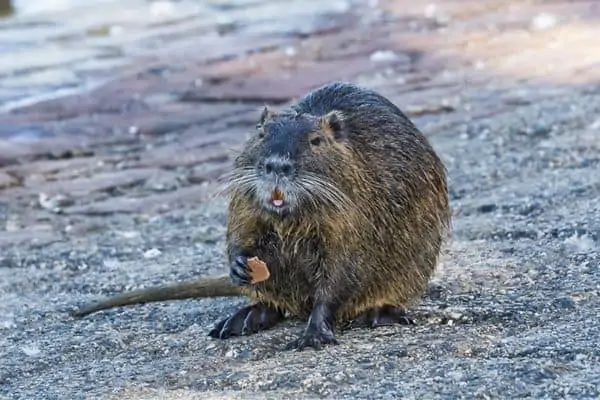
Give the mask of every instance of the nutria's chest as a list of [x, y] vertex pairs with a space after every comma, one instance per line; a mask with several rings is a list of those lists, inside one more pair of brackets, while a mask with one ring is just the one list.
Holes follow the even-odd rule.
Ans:
[[322, 248], [320, 240], [316, 236], [282, 235], [274, 230], [263, 232], [256, 248], [256, 255], [266, 263], [270, 273], [269, 279], [256, 285], [255, 288], [262, 299], [270, 301], [285, 308], [293, 314], [303, 314], [311, 308], [316, 279], [320, 276], [319, 270], [322, 257]]
[[268, 231], [261, 237], [256, 250], [258, 256], [266, 262], [273, 277], [282, 279], [291, 277], [299, 279], [306, 275], [312, 275], [320, 260], [322, 254], [320, 241], [316, 236], [282, 235], [275, 231]]

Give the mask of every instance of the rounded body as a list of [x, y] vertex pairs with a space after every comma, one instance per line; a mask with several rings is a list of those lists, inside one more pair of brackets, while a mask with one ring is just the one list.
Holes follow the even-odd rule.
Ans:
[[[335, 304], [335, 320], [349, 320], [372, 308], [387, 305], [404, 307], [424, 293], [437, 264], [445, 233], [450, 224], [450, 219], [445, 168], [425, 137], [397, 107], [379, 94], [352, 84], [335, 82], [317, 89], [280, 114], [264, 114], [261, 123], [265, 131], [251, 138], [236, 163], [238, 187], [232, 183], [227, 234], [230, 263], [238, 253], [258, 257], [266, 262], [271, 274], [269, 280], [244, 288], [246, 294], [258, 301], [301, 318], [308, 318], [316, 302], [323, 301]], [[272, 183], [286, 195], [291, 205], [283, 211], [265, 203]]]

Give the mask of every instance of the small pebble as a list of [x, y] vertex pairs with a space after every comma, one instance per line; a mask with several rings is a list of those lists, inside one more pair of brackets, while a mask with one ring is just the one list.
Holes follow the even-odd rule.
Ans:
[[558, 21], [557, 17], [551, 14], [547, 13], [541, 13], [532, 19], [531, 24], [531, 28], [535, 30], [543, 30], [551, 28], [557, 25]]
[[489, 204], [485, 204], [481, 205], [477, 208], [477, 211], [480, 213], [488, 213], [496, 211], [498, 207], [497, 206], [496, 204], [490, 203]]
[[294, 47], [290, 46], [285, 48], [284, 53], [287, 55], [285, 56], [291, 57], [295, 56], [297, 54], [297, 50]]
[[161, 255], [162, 253], [161, 251], [155, 248], [153, 248], [146, 251], [143, 256], [147, 259], [152, 259], [157, 257]]
[[12, 316], [5, 315], [0, 317], [0, 329], [9, 329], [16, 328], [17, 325], [14, 321], [14, 317]]
[[175, 14], [175, 10], [174, 5], [171, 1], [155, 1], [150, 4], [150, 12], [153, 16], [158, 17], [167, 16]]
[[377, 51], [371, 54], [370, 59], [371, 61], [376, 63], [379, 62], [383, 62], [394, 61], [399, 59], [399, 56], [394, 52], [390, 50], [385, 50], [383, 51]]
[[127, 239], [131, 239], [139, 237], [142, 234], [138, 231], [117, 231], [116, 234], [122, 237]]
[[41, 354], [41, 350], [37, 346], [33, 345], [29, 345], [27, 346], [22, 346], [21, 349], [25, 355], [33, 357]]
[[238, 358], [241, 353], [241, 351], [237, 349], [230, 349], [225, 353], [225, 357], [230, 358]]
[[60, 194], [53, 196], [52, 197], [45, 193], [40, 193], [38, 197], [38, 201], [40, 206], [45, 209], [53, 212], [58, 213], [62, 211], [62, 207], [68, 206], [74, 204], [73, 200], [64, 195]]
[[598, 247], [594, 240], [590, 236], [586, 235], [579, 235], [575, 234], [575, 235], [569, 237], [564, 240], [565, 245], [573, 251], [584, 253], [588, 252]]
[[573, 299], [569, 297], [562, 297], [554, 300], [552, 303], [553, 306], [559, 309], [575, 309], [576, 305]]

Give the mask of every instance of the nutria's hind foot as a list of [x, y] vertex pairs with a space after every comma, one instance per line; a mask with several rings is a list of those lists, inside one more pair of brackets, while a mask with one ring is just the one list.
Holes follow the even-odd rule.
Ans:
[[283, 320], [284, 316], [283, 312], [268, 306], [262, 303], [257, 303], [252, 305], [241, 308], [231, 316], [220, 321], [216, 325], [209, 333], [209, 336], [220, 339], [226, 339], [232, 336], [242, 336], [249, 335], [272, 328], [279, 322]]
[[376, 328], [381, 326], [402, 325], [415, 325], [414, 321], [410, 318], [405, 310], [401, 308], [389, 305], [384, 305], [386, 306], [372, 308], [362, 314], [357, 318], [349, 322], [343, 329], [366, 328]]

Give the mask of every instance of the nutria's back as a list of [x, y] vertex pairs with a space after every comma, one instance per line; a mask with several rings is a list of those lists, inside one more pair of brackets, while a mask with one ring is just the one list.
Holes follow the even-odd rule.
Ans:
[[436, 265], [445, 230], [449, 227], [449, 210], [445, 168], [425, 137], [396, 106], [375, 92], [348, 83], [336, 82], [316, 89], [290, 108], [279, 112], [264, 111], [256, 134], [250, 139], [241, 155], [236, 159], [229, 216], [228, 238], [236, 243], [235, 238], [254, 237], [250, 232], [259, 232], [258, 244], [251, 240], [255, 255], [265, 259], [272, 270], [272, 279], [256, 286], [250, 293], [260, 300], [302, 316], [308, 316], [315, 301], [328, 291], [344, 301], [335, 315], [342, 319], [353, 318], [369, 308], [386, 304], [404, 306], [423, 293]]

